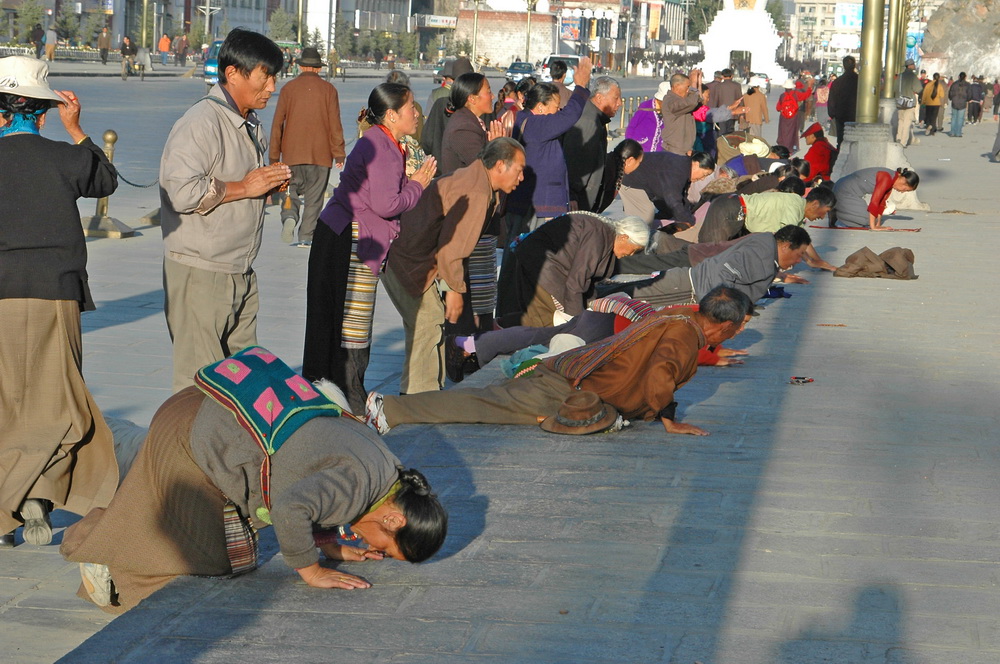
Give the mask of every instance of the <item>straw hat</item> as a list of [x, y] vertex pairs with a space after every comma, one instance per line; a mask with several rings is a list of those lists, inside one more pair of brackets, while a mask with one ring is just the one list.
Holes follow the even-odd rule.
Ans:
[[664, 81], [659, 84], [657, 91], [653, 94], [653, 98], [659, 101], [662, 101], [666, 94], [670, 91], [671, 87], [669, 81]]
[[0, 92], [21, 97], [62, 102], [62, 98], [52, 91], [47, 81], [48, 67], [45, 62], [24, 56], [9, 56], [0, 59]]
[[783, 88], [787, 90], [794, 89], [795, 87], [795, 81], [790, 78], [785, 80], [785, 81], [782, 85]]
[[557, 415], [546, 418], [540, 425], [543, 430], [554, 433], [577, 435], [583, 435], [605, 431], [615, 423], [618, 417], [618, 411], [613, 407], [604, 403], [596, 393], [588, 391], [579, 391], [568, 396], [559, 407]]

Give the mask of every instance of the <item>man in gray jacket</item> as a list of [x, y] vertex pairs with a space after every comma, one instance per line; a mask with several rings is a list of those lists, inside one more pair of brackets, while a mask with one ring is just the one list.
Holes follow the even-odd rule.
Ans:
[[898, 118], [897, 141], [905, 147], [912, 142], [912, 126], [917, 116], [918, 96], [923, 91], [923, 86], [919, 79], [915, 70], [915, 61], [907, 58], [904, 71], [899, 76], [899, 85], [897, 93], [897, 99], [909, 98], [914, 101], [907, 109], [897, 103]]
[[[811, 245], [811, 238], [806, 230], [796, 225], [788, 225], [773, 233], [752, 233], [742, 238], [723, 252], [705, 259], [692, 268], [679, 267], [666, 270], [652, 279], [623, 284], [612, 292], [623, 292], [636, 299], [644, 300], [655, 306], [694, 303], [718, 285], [728, 286], [745, 293], [753, 303], [764, 295], [780, 271], [789, 269], [802, 260]], [[809, 283], [800, 277], [786, 274], [785, 281], [793, 283]], [[603, 297], [611, 293], [602, 288], [598, 294]]]
[[564, 154], [568, 155], [567, 168], [570, 200], [576, 203], [576, 210], [600, 212], [595, 208], [603, 179], [608, 143], [608, 125], [615, 116], [622, 104], [620, 87], [616, 79], [601, 76], [593, 82], [591, 96], [576, 124], [562, 138]]
[[263, 109], [275, 89], [275, 77], [283, 65], [282, 53], [275, 43], [258, 33], [237, 29], [229, 33], [219, 53], [219, 83], [175, 123], [165, 145], [160, 167], [161, 224], [165, 251], [163, 273], [165, 300], [164, 309], [174, 354], [173, 388], [175, 392], [193, 384], [194, 373], [201, 367], [224, 358], [256, 343], [257, 285], [252, 265], [261, 244], [265, 196], [290, 179], [290, 167], [281, 163], [266, 166], [267, 142], [255, 110]]

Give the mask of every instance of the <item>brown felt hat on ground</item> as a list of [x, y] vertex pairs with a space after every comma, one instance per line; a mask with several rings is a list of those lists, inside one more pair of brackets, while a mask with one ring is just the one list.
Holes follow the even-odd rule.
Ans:
[[556, 415], [547, 418], [539, 425], [543, 430], [554, 433], [580, 435], [602, 432], [606, 430], [614, 424], [619, 416], [615, 408], [603, 402], [596, 393], [588, 391], [580, 391], [572, 394], [566, 398], [560, 406]]

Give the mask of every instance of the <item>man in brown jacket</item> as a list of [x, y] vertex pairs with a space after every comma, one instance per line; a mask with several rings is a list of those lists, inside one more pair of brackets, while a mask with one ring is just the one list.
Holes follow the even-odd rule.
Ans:
[[324, 65], [317, 49], [309, 47], [303, 50], [298, 62], [301, 74], [281, 88], [270, 137], [270, 163], [283, 162], [291, 166], [292, 176], [288, 190], [281, 204], [282, 242], [293, 242], [295, 228], [300, 216], [300, 195], [304, 200], [296, 247], [310, 248], [333, 162], [342, 169], [346, 154], [337, 89], [318, 75]]
[[748, 296], [733, 288], [719, 285], [702, 298], [698, 312], [651, 316], [616, 335], [554, 356], [537, 365], [531, 373], [484, 388], [451, 390], [444, 392], [395, 397], [371, 392], [366, 403], [365, 421], [382, 434], [402, 423], [445, 423], [536, 424], [557, 412], [564, 399], [578, 390], [594, 391], [606, 403], [615, 407], [625, 419], [660, 420], [667, 433], [708, 435], [707, 431], [696, 426], [676, 421], [674, 393], [695, 375], [699, 349], [707, 345], [717, 345], [740, 332], [752, 305]]
[[665, 151], [685, 155], [691, 154], [696, 137], [695, 121], [692, 114], [701, 103], [701, 71], [696, 69], [691, 72], [690, 77], [683, 74], [674, 74], [670, 80], [671, 89], [664, 98], [661, 105], [661, 113], [664, 121], [662, 142]]
[[409, 394], [439, 390], [443, 385], [445, 372], [443, 327], [445, 320], [455, 323], [461, 315], [465, 290], [464, 264], [480, 239], [485, 222], [495, 213], [500, 193], [510, 194], [521, 181], [526, 158], [521, 144], [510, 138], [497, 138], [486, 145], [478, 158], [470, 165], [432, 182], [422, 195], [416, 207], [401, 216], [398, 238], [394, 241], [382, 279], [383, 285], [403, 319], [406, 342], [406, 357], [400, 383], [400, 393]]

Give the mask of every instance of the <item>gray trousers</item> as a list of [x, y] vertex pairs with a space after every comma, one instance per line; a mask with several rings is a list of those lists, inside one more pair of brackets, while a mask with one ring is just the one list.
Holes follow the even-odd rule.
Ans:
[[173, 344], [173, 389], [174, 393], [194, 384], [194, 374], [205, 365], [218, 361], [257, 343], [256, 322], [259, 305], [256, 276], [252, 270], [246, 274], [229, 274], [204, 270], [164, 258], [163, 271], [163, 283], [165, 296], [164, 309], [169, 334]]
[[[300, 220], [297, 239], [301, 242], [311, 242], [319, 215], [322, 210], [324, 197], [331, 169], [327, 167], [309, 164], [290, 165], [292, 173], [288, 190], [284, 195], [281, 205], [281, 220], [290, 218]], [[300, 197], [305, 201], [300, 203]]]
[[467, 388], [400, 396], [385, 395], [383, 404], [386, 420], [390, 427], [406, 423], [480, 423], [503, 424], [536, 424], [543, 418], [555, 414], [564, 399], [575, 391], [564, 377], [542, 366], [538, 366], [529, 376], [511, 379], [483, 388]]
[[615, 292], [622, 292], [633, 298], [645, 301], [651, 305], [658, 307], [680, 304], [689, 304], [697, 302], [691, 278], [691, 268], [678, 267], [667, 270], [654, 278], [624, 283], [608, 284], [601, 284], [598, 288], [598, 296], [603, 297]]

